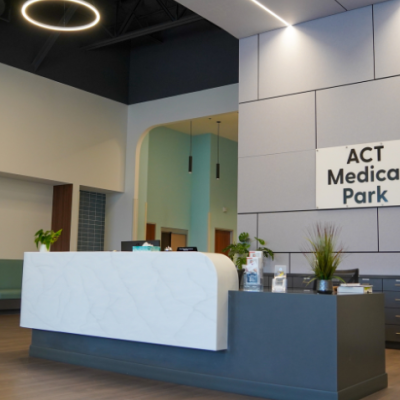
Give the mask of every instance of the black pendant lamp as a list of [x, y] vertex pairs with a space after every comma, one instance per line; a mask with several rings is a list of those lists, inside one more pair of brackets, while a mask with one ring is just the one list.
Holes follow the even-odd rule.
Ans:
[[220, 168], [219, 157], [220, 153], [219, 149], [220, 141], [220, 127], [221, 121], [217, 121], [218, 127], [217, 145], [217, 156], [216, 173], [216, 179], [219, 180], [220, 178]]
[[192, 154], [192, 121], [190, 121], [190, 148], [189, 163], [189, 167], [188, 171], [190, 175], [192, 172], [192, 163], [193, 159]]

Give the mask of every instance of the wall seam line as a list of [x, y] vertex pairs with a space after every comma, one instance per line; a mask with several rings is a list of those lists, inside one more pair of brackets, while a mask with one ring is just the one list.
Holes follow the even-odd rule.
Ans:
[[260, 36], [261, 35], [257, 34], [257, 100], [258, 102], [260, 95], [259, 97], [260, 79]]
[[334, 1], [341, 6], [345, 11], [350, 11], [348, 10], [337, 0]]
[[239, 103], [240, 105], [244, 104], [253, 103], [259, 101], [263, 101], [276, 99], [286, 97], [304, 94], [309, 93], [328, 90], [345, 87], [352, 86], [360, 84], [383, 80], [393, 78], [400, 77], [400, 74], [394, 74], [396, 75], [392, 75], [383, 77], [375, 78], [357, 82], [333, 86], [307, 90], [306, 91], [296, 92], [264, 98], [263, 98], [256, 100], [251, 100]]
[[315, 151], [315, 148], [309, 148], [311, 149], [297, 150], [289, 151], [276, 153], [272, 153], [266, 154], [256, 155], [240, 156], [237, 158], [241, 159], [250, 158], [254, 158], [270, 156], [285, 154], [301, 153], [306, 152], [310, 152]]
[[317, 91], [315, 91], [315, 149], [318, 149], [318, 136], [317, 119]]
[[380, 237], [379, 226], [379, 208], [376, 208], [377, 214], [377, 244], [378, 252], [380, 252], [380, 239], [379, 235]]
[[[316, 211], [320, 212], [325, 211], [329, 211], [358, 210], [373, 210], [377, 208], [378, 207], [355, 207], [349, 208], [345, 207], [347, 208], [327, 208], [321, 209], [314, 208], [306, 209], [288, 210], [266, 211], [254, 211], [242, 212], [238, 212], [238, 215], [260, 214], [282, 213], [299, 212], [314, 212]], [[386, 208], [384, 209], [391, 208], [400, 208], [399, 206], [388, 206], [383, 208]]]
[[374, 80], [376, 80], [376, 66], [375, 47], [375, 31], [374, 12], [374, 5], [372, 5], [372, 27], [373, 51], [373, 68]]

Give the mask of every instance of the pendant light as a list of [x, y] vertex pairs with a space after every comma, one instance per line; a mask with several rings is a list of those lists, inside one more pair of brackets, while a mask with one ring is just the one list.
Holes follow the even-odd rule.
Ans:
[[216, 179], [219, 180], [220, 178], [220, 166], [219, 159], [220, 153], [219, 149], [220, 141], [220, 127], [221, 121], [217, 121], [218, 127], [217, 145], [217, 156], [216, 173]]
[[192, 160], [193, 162], [192, 153], [192, 121], [190, 121], [190, 147], [189, 164], [189, 169], [188, 171], [190, 175], [192, 172]]
[[[91, 28], [97, 24], [100, 20], [100, 14], [98, 10], [91, 4], [86, 1], [82, 0], [63, 0], [64, 7], [65, 9], [65, 3], [71, 4], [75, 6], [80, 6], [85, 8], [91, 12], [92, 16], [92, 21], [87, 24], [77, 26], [73, 26], [69, 27], [65, 26], [65, 13], [64, 16], [64, 26], [52, 25], [46, 24], [33, 18], [29, 13], [31, 6], [40, 3], [45, 3], [51, 0], [27, 0], [23, 5], [21, 9], [22, 14], [25, 19], [31, 23], [37, 26], [45, 29], [64, 32], [79, 31]], [[57, 0], [60, 4], [62, 0]]]

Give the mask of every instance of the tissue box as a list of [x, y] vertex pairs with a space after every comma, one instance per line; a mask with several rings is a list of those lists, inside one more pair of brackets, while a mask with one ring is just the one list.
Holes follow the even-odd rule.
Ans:
[[160, 251], [160, 247], [158, 246], [133, 246], [132, 249], [132, 251]]

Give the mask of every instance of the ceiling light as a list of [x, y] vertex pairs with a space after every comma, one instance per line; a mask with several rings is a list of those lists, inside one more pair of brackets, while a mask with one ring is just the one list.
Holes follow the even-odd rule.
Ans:
[[189, 164], [189, 174], [193, 173], [192, 172], [192, 163], [193, 159], [192, 154], [192, 121], [190, 121], [190, 147]]
[[219, 160], [220, 156], [220, 127], [221, 121], [217, 121], [218, 127], [217, 145], [217, 156], [216, 173], [216, 179], [219, 180], [220, 178], [220, 164]]
[[46, 29], [58, 31], [78, 31], [88, 29], [96, 25], [100, 20], [100, 14], [96, 8], [88, 2], [81, 0], [50, 0], [51, 1], [56, 1], [72, 3], [83, 6], [92, 11], [94, 16], [93, 21], [88, 24], [84, 25], [70, 27], [45, 24], [33, 19], [28, 14], [28, 8], [32, 5], [36, 3], [45, 2], [49, 0], [29, 0], [23, 6], [21, 10], [23, 16], [30, 22], [35, 25]]
[[250, 0], [266, 11], [283, 23], [287, 26], [291, 26], [291, 24], [290, 24], [276, 14], [265, 6], [258, 1], [256, 0]]

